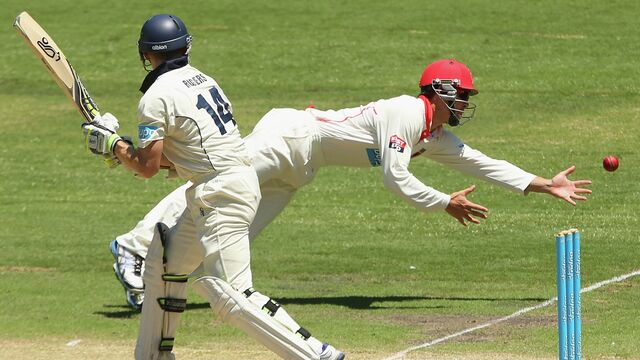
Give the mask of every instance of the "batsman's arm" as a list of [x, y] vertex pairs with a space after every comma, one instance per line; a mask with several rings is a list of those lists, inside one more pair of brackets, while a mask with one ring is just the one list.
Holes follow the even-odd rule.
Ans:
[[175, 168], [174, 164], [169, 161], [163, 153], [161, 157], [160, 168], [163, 169], [171, 169]]
[[137, 174], [145, 178], [150, 178], [157, 174], [161, 167], [162, 160], [163, 140], [157, 140], [152, 142], [144, 148], [140, 148], [134, 149], [134, 147], [124, 141], [117, 142], [114, 149], [114, 154], [116, 155], [123, 165]]

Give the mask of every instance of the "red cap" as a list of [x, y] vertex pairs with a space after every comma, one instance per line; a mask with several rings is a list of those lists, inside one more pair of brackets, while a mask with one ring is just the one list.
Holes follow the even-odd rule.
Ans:
[[470, 92], [470, 95], [476, 95], [478, 91], [473, 84], [473, 77], [468, 67], [464, 64], [454, 59], [442, 59], [432, 63], [426, 67], [422, 75], [419, 83], [420, 87], [432, 84], [433, 80], [437, 79], [444, 80], [459, 80], [460, 84], [457, 88], [466, 90]]

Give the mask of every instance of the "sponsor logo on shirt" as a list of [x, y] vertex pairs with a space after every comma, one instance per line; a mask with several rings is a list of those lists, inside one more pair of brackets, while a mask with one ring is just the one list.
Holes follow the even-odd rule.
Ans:
[[139, 125], [138, 128], [138, 139], [142, 141], [150, 139], [153, 133], [157, 130], [157, 126], [147, 125]]
[[406, 146], [406, 141], [405, 141], [396, 135], [394, 135], [390, 138], [389, 147], [390, 149], [394, 149], [398, 152], [403, 153]]
[[369, 148], [367, 149], [366, 150], [367, 154], [370, 164], [374, 167], [380, 166], [381, 164], [380, 150], [375, 148]]

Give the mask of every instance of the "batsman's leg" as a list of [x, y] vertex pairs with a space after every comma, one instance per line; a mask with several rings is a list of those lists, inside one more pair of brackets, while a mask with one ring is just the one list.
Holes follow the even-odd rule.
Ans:
[[145, 301], [142, 309], [140, 329], [135, 352], [136, 359], [141, 360], [170, 358], [176, 331], [180, 323], [181, 313], [186, 309], [186, 292], [187, 276], [197, 265], [201, 261], [203, 254], [191, 217], [186, 210], [171, 230], [162, 224], [158, 224], [155, 234], [148, 251], [145, 275]]
[[[215, 207], [198, 209], [201, 216], [199, 220], [212, 226], [208, 227], [217, 231], [205, 233], [201, 240], [205, 248], [204, 270], [206, 275], [194, 281], [194, 288], [199, 294], [208, 299], [213, 310], [224, 321], [244, 331], [250, 336], [283, 358], [300, 360], [315, 359], [339, 360], [345, 358], [342, 353], [312, 337], [306, 330], [298, 325], [276, 302], [252, 289], [248, 229], [257, 204], [247, 200], [245, 204], [237, 201], [228, 201], [229, 196], [221, 196], [215, 202]], [[229, 192], [236, 195], [244, 193], [241, 188], [237, 188], [244, 180], [229, 181]]]
[[[254, 218], [249, 227], [249, 238], [252, 243], [260, 232], [278, 216], [290, 201], [296, 190], [290, 186], [279, 181], [270, 181], [260, 185], [262, 196]], [[203, 265], [202, 264], [189, 276], [194, 278], [205, 275]]]
[[286, 328], [292, 333], [304, 339], [318, 355], [320, 360], [340, 360], [344, 359], [344, 354], [327, 343], [323, 343], [311, 335], [311, 333], [297, 323], [279, 303], [251, 288], [242, 293], [248, 300], [264, 313], [268, 314], [278, 323]]
[[267, 314], [262, 311], [241, 294], [224, 281], [218, 278], [210, 276], [204, 276], [195, 281], [193, 285], [194, 290], [210, 302], [212, 310], [225, 322], [240, 329], [284, 359], [298, 359], [302, 360], [319, 359], [318, 355], [305, 340], [276, 322]]

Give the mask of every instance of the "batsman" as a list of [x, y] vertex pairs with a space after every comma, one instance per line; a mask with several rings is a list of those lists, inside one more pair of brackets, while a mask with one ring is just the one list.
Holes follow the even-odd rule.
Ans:
[[215, 80], [189, 64], [191, 38], [184, 23], [175, 15], [161, 14], [149, 18], [142, 27], [138, 47], [143, 67], [152, 67], [140, 89], [143, 94], [138, 107], [139, 130], [138, 135], [139, 149], [116, 134], [118, 120], [110, 114], [83, 125], [87, 146], [95, 154], [114, 156], [125, 166], [146, 179], [155, 176], [161, 167], [170, 167], [191, 184], [185, 193], [186, 207], [171, 229], [160, 223], [154, 225], [154, 234], [147, 255], [144, 277], [146, 301], [142, 309], [141, 324], [134, 357], [139, 360], [174, 359], [173, 345], [181, 314], [186, 308], [186, 287], [188, 276], [199, 264], [203, 264], [204, 274], [193, 282], [194, 289], [210, 303], [212, 309], [224, 321], [240, 329], [284, 359], [343, 360], [345, 355], [330, 345], [321, 342], [299, 325], [274, 301], [253, 289], [249, 247], [249, 227], [254, 218], [261, 196], [258, 179], [234, 119], [230, 102]]

